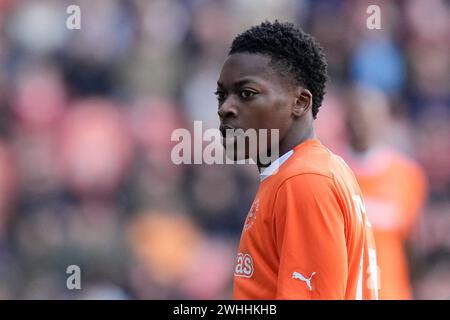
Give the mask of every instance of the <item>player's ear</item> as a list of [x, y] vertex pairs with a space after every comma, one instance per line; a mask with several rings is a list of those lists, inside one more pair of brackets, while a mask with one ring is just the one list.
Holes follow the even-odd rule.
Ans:
[[300, 117], [304, 115], [311, 109], [312, 105], [312, 100], [313, 98], [311, 92], [307, 89], [299, 86], [296, 90], [296, 92], [293, 109], [292, 110], [292, 114], [296, 117]]

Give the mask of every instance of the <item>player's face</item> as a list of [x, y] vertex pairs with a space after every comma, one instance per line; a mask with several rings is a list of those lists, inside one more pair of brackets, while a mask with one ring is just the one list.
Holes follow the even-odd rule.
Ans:
[[370, 140], [371, 135], [369, 130], [371, 121], [365, 108], [364, 104], [359, 103], [353, 99], [349, 99], [351, 100], [347, 103], [346, 112], [346, 126], [349, 140], [351, 147], [357, 151], [364, 151], [369, 148]]
[[[279, 129], [279, 136], [281, 140], [291, 124], [292, 119], [289, 104], [293, 104], [295, 97], [291, 86], [287, 85], [287, 81], [271, 66], [269, 57], [258, 54], [241, 53], [230, 55], [225, 61], [217, 84], [218, 112], [220, 119], [220, 129], [224, 137], [227, 129], [255, 129], [257, 133], [259, 129], [269, 129], [267, 146], [271, 145], [270, 129]], [[228, 153], [230, 149], [234, 150], [235, 159], [245, 159], [253, 156], [246, 145], [245, 150], [237, 150], [235, 138], [224, 138], [223, 144]], [[259, 144], [255, 148], [260, 154], [267, 151], [259, 149]]]
[[386, 104], [376, 99], [371, 92], [360, 91], [356, 89], [354, 89], [349, 92], [349, 96], [346, 105], [346, 125], [350, 144], [353, 149], [360, 152], [366, 151], [377, 141], [378, 137], [382, 134], [386, 124], [388, 108]]

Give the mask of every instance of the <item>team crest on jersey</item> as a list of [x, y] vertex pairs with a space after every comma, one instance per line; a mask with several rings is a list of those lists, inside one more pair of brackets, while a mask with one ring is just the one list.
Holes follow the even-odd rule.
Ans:
[[259, 198], [256, 198], [251, 207], [246, 219], [244, 226], [244, 231], [246, 231], [252, 227], [256, 220], [258, 212], [259, 212]]
[[238, 253], [237, 258], [237, 262], [235, 268], [234, 276], [239, 277], [251, 278], [252, 277], [254, 268], [253, 267], [253, 260], [250, 254], [245, 253]]

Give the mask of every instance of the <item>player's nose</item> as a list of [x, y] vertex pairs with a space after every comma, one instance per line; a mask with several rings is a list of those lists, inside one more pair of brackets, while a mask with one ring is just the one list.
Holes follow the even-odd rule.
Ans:
[[234, 118], [236, 117], [238, 113], [238, 109], [232, 98], [229, 98], [223, 102], [219, 107], [218, 112], [220, 119]]

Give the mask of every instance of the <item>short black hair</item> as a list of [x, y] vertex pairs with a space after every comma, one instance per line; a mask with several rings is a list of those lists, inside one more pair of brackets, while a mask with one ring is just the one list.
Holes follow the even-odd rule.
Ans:
[[312, 36], [295, 27], [292, 23], [281, 23], [276, 20], [273, 23], [266, 21], [257, 26], [254, 26], [235, 37], [230, 48], [229, 55], [236, 53], [257, 53], [270, 56], [273, 64], [281, 68], [281, 71], [291, 75], [296, 84], [300, 84], [309, 90], [313, 95], [312, 113], [315, 120], [325, 92], [325, 85], [328, 78], [327, 71], [327, 63], [321, 47]]

